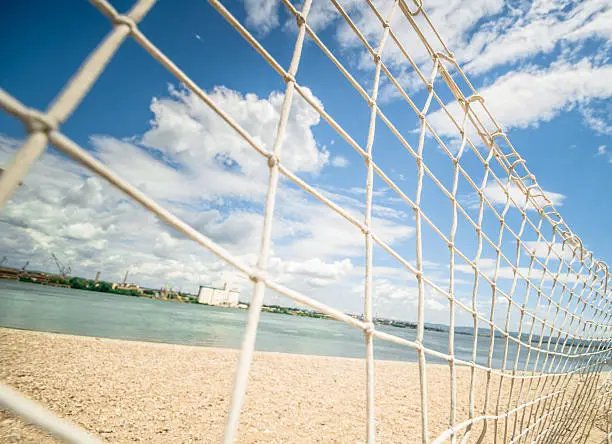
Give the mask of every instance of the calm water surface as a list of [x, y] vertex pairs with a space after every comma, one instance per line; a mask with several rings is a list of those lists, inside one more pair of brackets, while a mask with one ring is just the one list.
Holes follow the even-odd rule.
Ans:
[[[240, 346], [248, 311], [173, 302], [71, 289], [44, 286], [16, 281], [0, 280], [0, 326], [14, 328], [88, 336], [205, 346], [236, 348]], [[365, 349], [362, 332], [341, 322], [262, 312], [256, 345], [257, 350], [292, 353], [364, 358]], [[416, 361], [418, 355], [410, 348], [375, 339], [375, 359]], [[448, 352], [448, 333], [425, 331], [425, 346], [444, 353]], [[472, 335], [455, 335], [455, 352], [458, 358], [471, 361]], [[488, 356], [489, 337], [478, 337], [477, 363], [485, 364]], [[416, 330], [391, 327], [377, 327], [384, 331], [408, 339], [415, 339]], [[494, 351], [494, 367], [501, 367], [505, 341], [496, 337]], [[508, 366], [513, 366], [517, 346], [512, 345], [508, 353]], [[523, 347], [519, 357], [519, 369], [523, 369], [526, 353]], [[432, 358], [428, 357], [428, 361], [439, 362]], [[536, 354], [532, 353], [531, 362]]]

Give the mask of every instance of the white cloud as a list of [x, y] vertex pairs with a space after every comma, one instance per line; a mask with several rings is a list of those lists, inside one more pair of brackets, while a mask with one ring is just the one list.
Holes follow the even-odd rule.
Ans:
[[[548, 121], [579, 104], [583, 105], [593, 99], [610, 97], [612, 88], [607, 79], [612, 76], [612, 66], [606, 64], [605, 52], [609, 45], [599, 45], [594, 53], [584, 57], [584, 45], [587, 40], [595, 38], [606, 42], [612, 35], [612, 11], [607, 0], [573, 1], [569, 0], [521, 2], [511, 5], [499, 0], [479, 0], [466, 3], [458, 0], [431, 0], [425, 7], [432, 21], [468, 73], [482, 74], [500, 66], [532, 60], [528, 67], [518, 67], [480, 91], [494, 115], [506, 129], [528, 127], [543, 121]], [[329, 28], [335, 29], [336, 43], [342, 50], [356, 51], [349, 59], [358, 60], [357, 66], [362, 72], [371, 70], [375, 65], [359, 39], [330, 2], [314, 2], [307, 22], [317, 31]], [[341, 5], [371, 45], [377, 47], [383, 29], [378, 19], [364, 3], [353, 0], [344, 0]], [[410, 55], [427, 75], [431, 66], [428, 53], [402, 14], [397, 12], [391, 23], [395, 33]], [[393, 42], [388, 42], [382, 56], [398, 80], [408, 91], [423, 88], [422, 82], [411, 68], [407, 67], [405, 56]], [[436, 52], [443, 49], [421, 16], [417, 14], [415, 21]], [[592, 114], [585, 117], [585, 122], [596, 131], [607, 135], [609, 126], [602, 117]], [[400, 97], [394, 86], [383, 77], [380, 95], [382, 102]], [[456, 135], [454, 129], [439, 111], [434, 117], [435, 125], [444, 135]], [[385, 17], [389, 4], [381, 0], [373, 2]], [[249, 1], [247, 5], [247, 22], [259, 23], [257, 16], [264, 8], [259, 8], [251, 19], [249, 13]], [[277, 9], [268, 9], [271, 13], [269, 20], [276, 25], [279, 21]], [[581, 62], [567, 61], [580, 52], [584, 58]], [[535, 56], [555, 54], [548, 60], [535, 60]], [[265, 31], [269, 27], [265, 20], [257, 29]], [[456, 116], [460, 108], [453, 104], [453, 111]]]
[[[154, 114], [153, 127], [142, 136], [142, 143], [159, 151], [173, 161], [183, 162], [198, 161], [200, 168], [220, 165], [230, 168], [237, 162], [241, 172], [248, 177], [267, 176], [266, 168], [262, 168], [261, 156], [203, 102], [188, 90], [170, 88], [170, 97], [154, 100], [150, 108]], [[210, 93], [210, 97], [218, 106], [232, 117], [265, 148], [271, 151], [284, 95], [275, 91], [266, 98], [260, 98], [254, 94], [243, 95], [235, 91], [222, 87], [216, 87]], [[284, 165], [293, 171], [315, 173], [328, 163], [329, 153], [318, 147], [311, 129], [320, 122], [320, 116], [301, 96], [295, 95], [286, 130], [281, 158]], [[307, 88], [305, 92], [318, 102]]]
[[607, 108], [599, 112], [597, 110], [587, 106], [584, 106], [580, 108], [581, 115], [582, 113], [584, 123], [598, 135], [612, 135], [612, 123], [608, 123], [607, 118], [608, 112]]
[[[480, 90], [480, 94], [485, 100], [485, 104], [505, 130], [513, 128], [523, 128], [536, 125], [540, 122], [550, 121], [562, 112], [572, 109], [577, 105], [598, 98], [607, 98], [612, 96], [612, 65], [594, 66], [586, 58], [575, 64], [561, 62], [554, 64], [549, 68], [530, 67], [520, 71], [513, 71], [499, 78], [491, 85]], [[439, 110], [428, 116], [428, 120], [439, 134], [458, 137], [457, 130], [443, 111]], [[457, 122], [461, 122], [462, 111], [455, 101], [446, 106]], [[484, 123], [489, 121], [476, 105], [474, 109]]]
[[[573, 1], [569, 0], [521, 2], [509, 5], [501, 0], [480, 0], [468, 2], [457, 0], [430, 0], [425, 6], [433, 24], [440, 32], [466, 70], [476, 74], [488, 71], [495, 67], [525, 60], [540, 54], [549, 54], [560, 45], [579, 44], [590, 38], [609, 39], [612, 34], [612, 11], [607, 0]], [[341, 17], [331, 2], [314, 2], [307, 21], [316, 32], [334, 26], [337, 43], [342, 47], [356, 50], [359, 54], [361, 68], [373, 68], [373, 64], [355, 33]], [[376, 48], [382, 34], [382, 26], [367, 5], [355, 0], [343, 0], [341, 5], [371, 45]], [[260, 0], [246, 0], [247, 24], [262, 32], [267, 32], [279, 23], [279, 12], [274, 1]], [[418, 65], [428, 61], [428, 53], [405, 18], [398, 11], [390, 24], [399, 40]], [[384, 51], [385, 62], [400, 68], [398, 75], [402, 84], [411, 87], [409, 72], [404, 69], [406, 58], [395, 44], [389, 42]], [[442, 46], [421, 16], [413, 18], [436, 52], [442, 50]], [[388, 12], [389, 3], [381, 0], [373, 3], [385, 18]], [[295, 26], [289, 18], [288, 23]]]
[[[286, 219], [287, 229], [293, 233], [292, 241], [289, 248], [277, 244], [277, 250], [280, 256], [292, 256], [303, 259], [314, 257], [330, 258], [363, 256], [365, 249], [365, 239], [363, 234], [360, 230], [326, 207], [319, 205], [314, 205], [308, 202], [294, 200], [293, 202], [283, 201], [283, 206], [288, 214], [292, 215], [291, 219]], [[414, 228], [410, 226], [380, 217], [373, 217], [372, 226], [375, 233], [382, 239], [390, 244], [410, 238], [414, 233]], [[359, 220], [363, 218], [355, 209], [348, 208], [344, 206], [355, 217]]]
[[331, 165], [335, 167], [342, 168], [346, 168], [349, 164], [349, 162], [345, 157], [341, 156], [334, 156], [331, 161]]
[[608, 151], [607, 146], [605, 145], [601, 145], [599, 146], [598, 147], [597, 152], [595, 155], [596, 157], [603, 156], [605, 160], [607, 158], [607, 162], [612, 164], [612, 153]]
[[537, 0], [531, 3], [526, 2], [506, 16], [506, 20], [501, 21], [497, 26], [482, 26], [472, 37], [469, 44], [458, 54], [466, 61], [465, 68], [468, 72], [479, 73], [485, 72], [496, 66], [518, 61], [542, 53], [546, 54], [551, 52], [560, 41], [574, 42], [596, 36], [605, 39], [612, 35], [611, 21], [612, 17], [608, 2], [604, 0], [576, 1], [559, 0], [553, 2], [542, 0]]
[[248, 25], [254, 28], [261, 34], [265, 34], [277, 26], [279, 22], [278, 12], [279, 0], [245, 0], [244, 3], [247, 16], [247, 25]]
[[[442, 34], [446, 41], [456, 44], [462, 40], [474, 25], [484, 18], [492, 16], [503, 8], [503, 0], [479, 0], [467, 3], [459, 0], [432, 0], [425, 5], [426, 9], [432, 21], [438, 29], [443, 30]], [[330, 2], [315, 2], [308, 20], [311, 25], [316, 31], [331, 25], [337, 24], [336, 35], [337, 42], [343, 47], [357, 49], [364, 55], [363, 46], [354, 32], [338, 13]], [[383, 27], [367, 5], [355, 0], [348, 0], [341, 3], [343, 7], [371, 45], [376, 48], [382, 35]], [[398, 10], [390, 24], [399, 40], [414, 60], [420, 64], [427, 60], [429, 56], [421, 42], [415, 37], [413, 29]], [[407, 60], [396, 45], [388, 43], [385, 49], [384, 55], [386, 62], [401, 67]], [[415, 19], [420, 27], [437, 51], [442, 49], [429, 29], [421, 15], [417, 15]], [[385, 18], [389, 9], [390, 3], [380, 0], [373, 2]], [[361, 66], [374, 66], [370, 57], [364, 56]]]
[[[507, 200], [506, 189], [511, 199], [510, 206], [517, 206], [524, 209], [527, 195], [516, 184], [510, 183], [506, 188], [507, 178], [499, 178], [503, 186], [495, 181], [489, 181], [483, 190], [484, 196], [494, 205], [505, 205]], [[562, 206], [566, 197], [565, 195], [551, 191], [543, 190], [545, 195], [555, 207]], [[472, 208], [477, 208], [479, 204], [478, 194], [474, 193], [465, 197], [464, 201]], [[546, 204], [546, 199], [540, 196], [532, 197], [541, 208]], [[527, 210], [536, 210], [536, 208], [530, 200], [526, 207]]]
[[[375, 279], [373, 282], [373, 303], [375, 311], [375, 315], [381, 315], [396, 319], [403, 319], [413, 321], [417, 319], [416, 311], [418, 304], [419, 291], [414, 281], [408, 285], [391, 280], [383, 279]], [[448, 322], [448, 305], [446, 297], [433, 290], [426, 286], [424, 289], [424, 306], [427, 322]], [[467, 322], [467, 317], [463, 316], [461, 312], [457, 312], [460, 321]], [[363, 287], [358, 286], [354, 289], [357, 294], [363, 294]]]
[[[527, 60], [538, 54], [550, 54], [561, 42], [580, 44], [590, 38], [608, 39], [612, 34], [612, 10], [605, 0], [577, 2], [567, 0], [525, 2], [510, 6], [499, 0], [481, 0], [473, 2], [435, 0], [427, 3], [426, 8], [434, 24], [451, 47], [467, 72], [484, 73], [497, 66]], [[607, 134], [609, 127], [601, 116], [597, 116], [584, 105], [594, 99], [606, 99], [612, 95], [612, 66], [594, 62], [598, 57], [584, 57], [579, 62], [569, 61], [568, 51], [564, 51], [543, 66], [534, 64], [511, 71], [480, 91], [491, 111], [505, 129], [529, 127], [552, 119], [561, 113], [581, 104], [586, 123], [599, 133]], [[374, 65], [354, 32], [343, 20], [330, 2], [314, 2], [308, 21], [315, 31], [334, 26], [337, 44], [342, 48], [357, 51], [360, 70], [371, 70]], [[376, 47], [382, 33], [382, 27], [376, 17], [365, 4], [354, 0], [346, 0], [341, 4], [372, 46]], [[428, 72], [430, 61], [427, 52], [402, 14], [397, 13], [392, 22], [396, 35], [416, 62]], [[405, 57], [397, 46], [390, 41], [385, 48], [384, 57], [400, 83], [410, 91], [423, 87], [422, 82], [411, 69], [406, 68]], [[456, 131], [442, 111], [430, 115], [430, 122], [444, 135], [457, 136]], [[381, 100], [389, 100], [398, 96], [394, 86], [383, 79], [381, 90]], [[441, 50], [440, 45], [420, 16], [414, 18], [436, 50]], [[385, 16], [388, 5], [380, 0], [374, 3]], [[458, 118], [461, 113], [458, 105], [454, 102], [450, 107], [451, 113]], [[278, 12], [274, 10], [270, 20], [278, 24]]]
[[[570, 245], [566, 243], [565, 245], [562, 243], [556, 242], [551, 245], [550, 250], [550, 258], [555, 260], [560, 257], [564, 260], [569, 260], [574, 256], [574, 251]], [[525, 241], [526, 246], [532, 251], [533, 251], [536, 257], [542, 258], [546, 258], [549, 254], [549, 245], [542, 241]]]
[[[14, 266], [30, 259], [33, 267], [51, 270], [50, 253], [55, 251], [79, 275], [92, 277], [100, 269], [105, 280], [120, 280], [128, 268], [133, 279], [146, 286], [166, 285], [193, 291], [198, 284], [229, 279], [245, 290], [244, 299], [248, 294], [249, 282], [238, 277], [235, 271], [201, 247], [173, 230], [109, 185], [70, 160], [48, 151], [41, 157], [3, 211], [0, 220], [3, 235], [0, 241], [0, 248]], [[268, 175], [267, 162], [187, 91], [171, 88], [169, 96], [153, 100], [151, 127], [143, 134], [122, 141], [106, 135], [91, 136], [90, 143], [96, 157], [208, 237], [250, 265], [255, 265], [259, 248]], [[353, 304], [354, 294], [346, 295], [354, 269], [353, 261], [364, 255], [364, 234], [321, 203], [289, 184], [287, 180], [281, 180], [278, 189], [269, 272], [282, 283], [319, 299], [338, 297], [348, 305]], [[329, 164], [329, 153], [315, 142], [312, 128], [319, 123], [319, 116], [297, 96], [289, 118], [281, 162], [310, 181], [316, 182], [317, 174]], [[266, 99], [222, 88], [210, 91], [211, 98], [266, 148], [271, 149], [283, 94], [273, 92]], [[383, 206], [374, 210], [374, 225], [380, 237], [392, 244], [412, 236], [414, 229], [406, 224], [380, 218], [379, 212], [392, 210]], [[345, 189], [335, 193], [344, 208], [360, 220], [361, 203]], [[0, 165], [7, 163], [17, 148], [19, 142], [2, 136], [0, 140]], [[396, 210], [395, 217], [402, 218], [404, 214]]]
[[418, 297], [418, 288], [414, 285], [409, 287], [396, 285], [390, 281], [382, 279], [380, 279], [373, 282], [374, 297], [381, 300], [389, 300], [401, 303], [408, 303], [412, 305], [416, 304]]
[[354, 266], [349, 258], [330, 262], [326, 262], [318, 258], [307, 259], [303, 261], [287, 260], [283, 260], [277, 257], [271, 259], [269, 266], [270, 273], [280, 282], [291, 282], [295, 285], [298, 281], [305, 281], [306, 285], [312, 287], [324, 287], [339, 282], [352, 272]]
[[[551, 282], [556, 274], [556, 270], [549, 270], [550, 273], [543, 272], [541, 267], [534, 265], [530, 271], [528, 266], [519, 266], [518, 271], [521, 276], [517, 275], [517, 279], [522, 280], [529, 276], [532, 283], [538, 284], [543, 277], [543, 282]], [[481, 258], [478, 262], [478, 268], [480, 272], [492, 280], [495, 274], [495, 268], [496, 260], [492, 258]], [[588, 275], [578, 275], [574, 273], [567, 274], [566, 272], [561, 272], [557, 280], [560, 282], [570, 285], [588, 279]], [[503, 280], [510, 280], [514, 279], [514, 269], [502, 260], [497, 273], [498, 279]], [[469, 275], [474, 275], [474, 271], [471, 265], [463, 264], [456, 264], [455, 271]], [[522, 297], [522, 294], [514, 294], [518, 297]]]

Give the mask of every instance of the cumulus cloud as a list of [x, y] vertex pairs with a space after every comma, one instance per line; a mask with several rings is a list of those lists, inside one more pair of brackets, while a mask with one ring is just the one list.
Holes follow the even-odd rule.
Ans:
[[265, 34], [278, 25], [279, 21], [278, 14], [278, 10], [279, 0], [245, 0], [244, 4], [247, 15], [247, 24], [256, 29], [260, 34]]
[[[432, 0], [426, 4], [427, 11], [436, 27], [444, 30], [443, 35], [446, 41], [462, 42], [475, 24], [487, 17], [491, 17], [503, 9], [504, 3], [500, 0], [479, 0], [467, 3], [459, 0]], [[371, 59], [366, 57], [363, 46], [358, 37], [337, 11], [332, 2], [314, 2], [307, 20], [310, 26], [317, 32], [329, 27], [335, 27], [336, 42], [345, 49], [354, 49], [360, 52], [362, 56], [361, 66], [374, 68]], [[358, 0], [345, 0], [339, 3], [357, 26], [370, 45], [376, 48], [381, 38], [383, 29], [381, 23], [368, 5]], [[429, 58], [425, 47], [414, 35], [414, 30], [397, 9], [391, 23], [395, 34], [411, 56], [419, 65]], [[388, 43], [383, 55], [387, 63], [400, 67], [406, 63], [405, 57], [397, 45]], [[437, 52], [443, 48], [431, 31], [422, 16], [418, 15], [414, 18]], [[374, 4], [383, 17], [387, 17], [390, 3], [380, 0], [375, 0]]]
[[590, 106], [582, 106], [579, 108], [585, 125], [599, 135], [612, 135], [612, 124], [609, 120], [609, 115], [612, 107], [608, 105], [600, 109]]
[[[171, 88], [169, 97], [154, 100], [150, 108], [153, 113], [152, 128], [145, 133], [141, 140], [144, 145], [158, 151], [170, 161], [186, 163], [197, 159], [200, 167], [223, 166], [225, 171], [236, 166], [246, 177], [267, 176], [267, 171], [262, 168], [261, 156], [203, 102], [188, 90]], [[216, 87], [210, 93], [211, 99], [224, 111], [231, 116], [266, 149], [271, 152], [284, 94], [274, 91], [266, 98], [260, 98], [254, 94], [244, 94], [222, 87]], [[320, 116], [301, 96], [296, 95], [293, 102], [285, 134], [282, 156], [283, 164], [293, 171], [315, 173], [328, 163], [329, 153], [317, 145], [311, 129], [320, 122]], [[322, 107], [321, 103], [306, 89], [307, 93]]]
[[[511, 199], [509, 204], [515, 207], [524, 208], [528, 210], [537, 210], [532, 201], [534, 200], [540, 208], [546, 204], [546, 199], [538, 195], [534, 196], [526, 203], [527, 196], [519, 186], [514, 183], [507, 184], [507, 178], [499, 178], [503, 186], [496, 181], [489, 181], [483, 189], [483, 193], [486, 199], [494, 205], [505, 205], [507, 200], [507, 192]], [[555, 207], [563, 206], [566, 196], [560, 193], [544, 190], [543, 191], [545, 195]], [[468, 204], [470, 208], [478, 208], [480, 203], [479, 197], [476, 192], [464, 197], [464, 202]]]
[[342, 168], [346, 168], [349, 164], [349, 162], [345, 157], [341, 156], [334, 156], [331, 161], [331, 165], [335, 167]]
[[573, 42], [593, 37], [607, 39], [612, 33], [610, 21], [612, 11], [605, 0], [593, 0], [589, 1], [560, 1], [552, 2], [538, 1], [520, 6], [507, 16], [508, 18], [497, 26], [484, 26], [471, 37], [471, 41], [465, 48], [468, 56], [465, 68], [474, 73], [485, 72], [496, 66], [521, 60], [542, 53], [551, 53], [560, 42]]
[[[134, 279], [146, 286], [170, 285], [185, 290], [194, 289], [201, 283], [229, 280], [244, 290], [244, 298], [248, 297], [249, 283], [223, 262], [201, 247], [173, 230], [108, 184], [73, 162], [52, 151], [47, 151], [34, 166], [24, 183], [3, 210], [0, 220], [3, 236], [0, 240], [0, 251], [8, 253], [12, 266], [29, 259], [34, 267], [51, 270], [50, 253], [55, 252], [80, 275], [92, 277], [101, 270], [103, 279], [120, 280], [127, 269]], [[169, 95], [152, 100], [150, 129], [123, 141], [105, 134], [90, 137], [90, 148], [96, 157], [213, 241], [223, 246], [247, 264], [254, 265], [258, 256], [268, 178], [267, 162], [220, 119], [185, 90], [170, 87]], [[286, 285], [320, 298], [352, 285], [349, 278], [354, 272], [354, 262], [364, 255], [364, 235], [331, 210], [282, 179], [278, 190], [269, 273]], [[288, 122], [281, 160], [288, 168], [316, 183], [318, 172], [330, 165], [328, 152], [316, 142], [312, 130], [321, 119], [302, 99], [296, 97]], [[273, 92], [264, 98], [219, 87], [209, 93], [215, 102], [238, 122], [266, 150], [272, 147], [282, 99], [282, 93]], [[413, 227], [375, 216], [374, 223], [381, 237], [392, 243], [412, 236]], [[19, 142], [3, 136], [0, 140], [0, 166], [8, 163]], [[346, 193], [342, 205], [357, 218], [362, 209], [358, 200]]]
[[[549, 269], [549, 272], [544, 272], [540, 266], [536, 264], [530, 269], [528, 265], [522, 265], [517, 268], [518, 272], [517, 276], [518, 282], [523, 282], [528, 276], [532, 283], [538, 285], [540, 281], [549, 283], [553, 281], [557, 271], [556, 269]], [[557, 281], [568, 285], [572, 285], [589, 279], [588, 274], [580, 274], [573, 271], [569, 273], [565, 270], [559, 274]], [[496, 260], [492, 258], [481, 258], [478, 262], [478, 267], [479, 271], [493, 281], [496, 268]], [[504, 281], [513, 280], [515, 277], [514, 269], [502, 260], [497, 271], [497, 276], [501, 285]], [[474, 276], [474, 271], [471, 265], [463, 264], [458, 264], [454, 266], [457, 272]], [[524, 291], [515, 293], [516, 298], [520, 298], [524, 297]], [[529, 261], [524, 259], [523, 264]], [[565, 250], [562, 250], [565, 256]]]
[[291, 282], [299, 279], [305, 281], [306, 286], [317, 288], [322, 287], [341, 282], [349, 274], [353, 271], [353, 265], [350, 259], [346, 258], [330, 262], [326, 262], [318, 258], [313, 258], [302, 261], [288, 260], [283, 260], [277, 256], [271, 259], [269, 266], [270, 273], [280, 282]]
[[[280, 254], [285, 253], [294, 255], [300, 258], [307, 258], [315, 256], [334, 258], [338, 256], [342, 257], [363, 256], [365, 242], [363, 233], [357, 228], [329, 209], [323, 206], [313, 205], [307, 201], [284, 202], [285, 209], [293, 217], [284, 221], [293, 234], [293, 240], [289, 251], [280, 245], [276, 247]], [[372, 222], [373, 229], [381, 239], [391, 244], [410, 238], [414, 233], [414, 227], [380, 217], [373, 217]], [[344, 207], [358, 220], [363, 218], [354, 207], [348, 207]]]
[[[564, 61], [554, 64], [549, 68], [538, 68], [533, 66], [519, 71], [513, 71], [500, 77], [491, 85], [480, 90], [480, 94], [484, 97], [486, 105], [505, 130], [535, 126], [541, 122], [549, 121], [564, 111], [569, 110], [586, 101], [612, 97], [612, 85], [608, 79], [612, 77], [612, 65], [596, 66], [586, 59], [582, 59], [579, 63], [572, 64]], [[428, 120], [439, 134], [458, 138], [458, 131], [449, 118], [441, 109], [427, 116]], [[445, 105], [456, 121], [462, 122], [463, 111], [456, 101]], [[490, 122], [479, 108], [475, 105], [474, 110], [481, 118], [483, 122]], [[475, 143], [473, 127], [469, 135]]]
[[571, 259], [574, 255], [574, 250], [571, 245], [558, 242], [553, 243], [549, 246], [546, 242], [540, 241], [525, 241], [526, 246], [534, 253], [536, 257], [543, 258], [550, 257], [552, 259], [556, 259], [561, 258], [567, 261]]
[[602, 157], [607, 160], [608, 163], [612, 164], [612, 153], [608, 151], [607, 145], [599, 145], [597, 149], [597, 153], [594, 155], [597, 157]]
[[[576, 1], [572, 0], [521, 2], [509, 4], [500, 0], [479, 0], [466, 3], [458, 0], [432, 0], [425, 5], [428, 14], [465, 71], [473, 75], [480, 75], [510, 66], [514, 69], [487, 88], [479, 88], [494, 114], [507, 129], [514, 127], [524, 128], [553, 118], [563, 112], [597, 98], [610, 97], [610, 66], [606, 64], [607, 43], [612, 35], [612, 10], [606, 0]], [[374, 63], [359, 38], [330, 2], [314, 2], [308, 20], [314, 31], [333, 30], [336, 45], [343, 51], [354, 51], [349, 60], [358, 60], [357, 67], [363, 74], [374, 69]], [[407, 52], [427, 76], [432, 66], [429, 53], [403, 15], [397, 10], [391, 22], [395, 34]], [[367, 5], [355, 0], [344, 0], [341, 4], [371, 46], [376, 48], [382, 35], [383, 26]], [[424, 88], [424, 84], [407, 62], [404, 54], [396, 44], [388, 41], [383, 54], [383, 59], [399, 82], [409, 92]], [[435, 52], [443, 50], [443, 46], [420, 14], [413, 18]], [[380, 95], [382, 101], [400, 97], [394, 86], [383, 77]], [[609, 126], [602, 117], [591, 114], [584, 121], [595, 129], [605, 132]], [[257, 19], [263, 8], [258, 9], [252, 18], [247, 4], [247, 22], [257, 29], [268, 30], [268, 23]], [[594, 39], [605, 43], [583, 57], [586, 42]], [[381, 0], [373, 2], [384, 18], [387, 14], [389, 4]], [[271, 15], [268, 20], [279, 25], [279, 11], [270, 9]], [[444, 131], [452, 132], [454, 128], [438, 113]], [[583, 60], [576, 62], [575, 56], [580, 53]]]

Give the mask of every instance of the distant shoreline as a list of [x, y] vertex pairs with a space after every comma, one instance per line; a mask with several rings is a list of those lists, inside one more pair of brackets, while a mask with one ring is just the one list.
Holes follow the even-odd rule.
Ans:
[[[227, 307], [220, 305], [211, 305], [198, 302], [196, 297], [187, 293], [181, 293], [173, 298], [167, 298], [157, 297], [145, 291], [151, 290], [146, 288], [144, 293], [137, 293], [133, 290], [127, 291], [110, 288], [112, 283], [98, 281], [102, 284], [106, 284], [105, 290], [92, 287], [95, 281], [77, 277], [71, 277], [67, 280], [71, 285], [60, 284], [54, 281], [50, 283], [23, 279], [7, 278], [1, 273], [2, 270], [11, 270], [18, 272], [19, 270], [3, 268], [0, 267], [0, 280], [28, 283], [45, 286], [90, 291], [96, 293], [105, 293], [163, 301], [190, 303], [197, 305], [223, 308], [246, 309], [250, 306], [250, 302], [240, 302], [239, 307]], [[524, 333], [520, 336], [523, 343], [528, 342], [542, 348], [553, 346], [558, 341], [566, 346], [581, 348], [592, 346], [597, 347], [598, 341], [591, 342], [585, 339], [575, 343], [568, 341], [566, 336], [552, 337], [546, 336], [540, 337], [535, 331], [532, 335]], [[281, 314], [293, 316], [332, 320], [328, 315], [304, 308], [288, 307], [270, 304], [270, 305], [263, 304], [262, 312]], [[373, 319], [375, 325], [416, 330], [418, 324], [414, 322], [377, 317]], [[442, 333], [449, 333], [448, 325], [425, 323], [424, 330]], [[454, 331], [455, 335], [474, 336], [474, 327], [457, 326]], [[490, 338], [490, 327], [479, 327], [477, 335], [482, 338]], [[505, 340], [506, 335], [495, 329], [494, 334], [495, 340]], [[509, 332], [509, 338], [518, 338], [518, 332]], [[364, 320], [362, 315], [346, 313], [357, 319]], [[49, 274], [45, 277], [61, 278], [61, 276]], [[71, 282], [74, 278], [79, 280]]]
[[[86, 335], [26, 329], [25, 328], [3, 327], [0, 326], [0, 338], [5, 334], [20, 334], [36, 336], [43, 335], [52, 338], [56, 337], [71, 338], [75, 340], [94, 341], [104, 343], [106, 342], [118, 344], [159, 347], [182, 348], [191, 349], [195, 351], [207, 350], [223, 353], [233, 353], [238, 354], [241, 349], [230, 347], [217, 347], [206, 345], [200, 345], [182, 344], [159, 341], [146, 341], [135, 339], [123, 339]], [[307, 359], [309, 358], [334, 359], [346, 360], [358, 362], [365, 362], [365, 356], [362, 358], [339, 356], [323, 355], [255, 350], [255, 354], [259, 354], [282, 357], [295, 357]], [[418, 366], [418, 362], [412, 361], [408, 361], [386, 360], [376, 359], [376, 362], [397, 363], [401, 363]], [[427, 366], [439, 366], [448, 368], [448, 364], [432, 363], [428, 363]]]

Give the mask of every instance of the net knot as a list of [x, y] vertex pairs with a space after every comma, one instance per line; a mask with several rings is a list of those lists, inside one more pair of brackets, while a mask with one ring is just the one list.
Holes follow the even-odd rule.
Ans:
[[302, 13], [298, 12], [296, 15], [296, 20], [298, 28], [299, 27], [303, 26], [306, 22], [306, 20]]
[[415, 276], [417, 280], [421, 280], [423, 276], [423, 272], [420, 270], [415, 272]]
[[448, 244], [447, 243], [449, 249], [452, 250], [454, 247], [454, 243], [449, 241]]
[[361, 228], [362, 233], [367, 236], [371, 234], [371, 231], [369, 226], [367, 225], [362, 225]]
[[280, 163], [279, 157], [278, 156], [274, 154], [269, 154], [268, 157], [267, 163], [270, 169], [276, 166]]
[[373, 334], [375, 330], [375, 327], [373, 322], [367, 322], [364, 329], [364, 334], [368, 335], [369, 336]]
[[47, 114], [44, 114], [37, 111], [32, 111], [30, 115], [26, 125], [29, 132], [43, 132], [48, 133], [54, 131], [58, 128], [59, 123], [54, 117]]
[[261, 269], [255, 268], [257, 269], [253, 269], [249, 275], [249, 280], [250, 280], [255, 283], [261, 282], [265, 282], [265, 277], [264, 273]]
[[442, 62], [441, 64], [440, 59], [442, 59], [446, 60], [451, 63], [455, 63], [455, 57], [453, 53], [451, 52], [443, 53], [445, 52], [436, 52], [433, 56], [437, 64], [438, 63], [442, 68]]
[[115, 26], [124, 25], [128, 27], [131, 34], [132, 33], [136, 30], [136, 24], [134, 20], [130, 17], [126, 15], [118, 15], [114, 17], [112, 21], [115, 25]]
[[293, 82], [291, 83], [296, 83], [295, 78], [292, 74], [287, 72], [288, 73], [285, 73], [283, 77], [285, 82], [288, 83]]
[[381, 59], [381, 58], [380, 54], [376, 53], [374, 54], [373, 55], [373, 60], [375, 65], [378, 65], [380, 63]]

